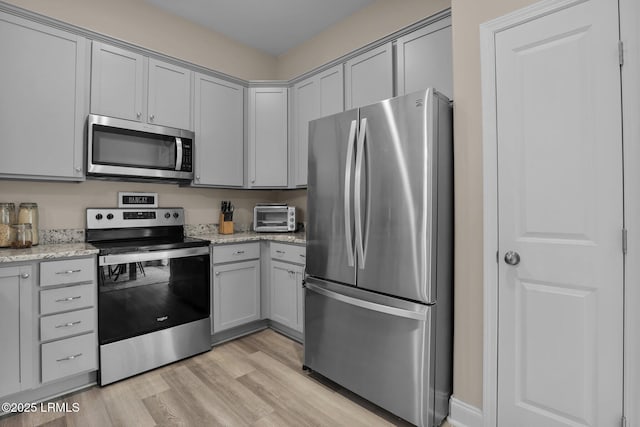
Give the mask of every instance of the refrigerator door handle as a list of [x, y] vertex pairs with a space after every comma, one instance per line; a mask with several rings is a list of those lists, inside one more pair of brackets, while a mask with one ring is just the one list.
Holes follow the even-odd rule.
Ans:
[[357, 144], [357, 152], [355, 172], [354, 205], [356, 224], [356, 247], [358, 255], [358, 264], [360, 269], [364, 269], [365, 264], [363, 236], [363, 224], [361, 204], [362, 182], [362, 171], [364, 156], [364, 149], [367, 126], [367, 118], [362, 118], [361, 121]]
[[306, 281], [305, 288], [324, 296], [341, 302], [369, 310], [400, 317], [423, 321], [426, 321], [427, 317], [427, 309], [426, 305], [422, 310], [416, 311], [399, 308], [357, 298], [336, 292]]
[[354, 148], [356, 137], [357, 120], [352, 120], [347, 143], [347, 149], [345, 169], [344, 192], [344, 208], [345, 230], [345, 235], [347, 250], [347, 258], [348, 266], [352, 267], [355, 265], [354, 260], [354, 253], [352, 233], [351, 196], [351, 177]]

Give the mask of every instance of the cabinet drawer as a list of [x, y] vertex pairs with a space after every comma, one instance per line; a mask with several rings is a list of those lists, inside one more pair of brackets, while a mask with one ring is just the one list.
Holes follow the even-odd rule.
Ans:
[[97, 340], [95, 332], [88, 334], [44, 344], [41, 347], [42, 377], [43, 383], [68, 376], [83, 372], [97, 369]]
[[60, 312], [95, 306], [95, 285], [90, 284], [65, 287], [63, 288], [40, 291], [40, 314], [44, 315]]
[[294, 263], [304, 265], [306, 262], [306, 249], [304, 246], [276, 243], [271, 242], [270, 247], [270, 255], [271, 259], [276, 259], [282, 261]]
[[87, 309], [43, 317], [40, 320], [40, 339], [43, 341], [57, 339], [88, 332], [95, 330], [96, 316], [96, 312], [94, 308]]
[[40, 263], [40, 283], [41, 287], [71, 283], [94, 281], [96, 276], [95, 262], [95, 258], [81, 258], [83, 259], [62, 260], [43, 262]]
[[213, 263], [215, 264], [256, 259], [260, 258], [260, 245], [259, 241], [254, 243], [249, 243], [215, 246], [213, 250]]

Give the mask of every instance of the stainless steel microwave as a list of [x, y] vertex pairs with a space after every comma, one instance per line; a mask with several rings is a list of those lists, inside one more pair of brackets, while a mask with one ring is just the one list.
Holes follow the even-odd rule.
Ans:
[[98, 115], [90, 114], [88, 118], [87, 159], [87, 174], [100, 177], [113, 177], [167, 180], [176, 181], [189, 181], [193, 179], [193, 149], [194, 133], [190, 131]]
[[254, 207], [254, 231], [259, 232], [290, 232], [296, 230], [296, 208], [285, 204], [259, 204]]

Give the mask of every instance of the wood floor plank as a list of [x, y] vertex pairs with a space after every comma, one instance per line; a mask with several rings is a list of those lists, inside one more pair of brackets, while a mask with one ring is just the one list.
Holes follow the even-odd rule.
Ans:
[[258, 427], [345, 426], [369, 426], [408, 425], [387, 412], [318, 375], [302, 371], [303, 349], [300, 344], [270, 329], [267, 329], [215, 347], [210, 351], [104, 387], [93, 387], [54, 401], [70, 404], [79, 404], [79, 413], [38, 412], [31, 414], [26, 413], [0, 418], [0, 427], [33, 427], [88, 426], [95, 427], [130, 426], [254, 426]]

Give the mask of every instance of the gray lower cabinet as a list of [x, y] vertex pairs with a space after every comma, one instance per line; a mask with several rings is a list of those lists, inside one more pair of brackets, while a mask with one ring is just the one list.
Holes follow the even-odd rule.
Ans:
[[83, 37], [8, 14], [0, 13], [0, 56], [2, 63], [0, 74], [0, 139], [2, 146], [0, 153], [0, 177], [84, 181], [84, 130], [88, 109], [89, 42]]
[[260, 296], [260, 242], [213, 246], [213, 285], [211, 306], [212, 312], [212, 334], [259, 320], [261, 315]]
[[98, 366], [97, 317], [97, 270], [95, 257], [47, 261], [40, 262], [39, 300], [40, 304], [40, 333], [39, 337], [41, 372], [40, 383], [46, 383], [85, 372], [97, 370]]
[[305, 253], [305, 247], [303, 246], [271, 242], [270, 247], [271, 266], [270, 271], [270, 320], [300, 333], [303, 333], [303, 288]]
[[32, 368], [33, 344], [32, 333], [33, 329], [32, 292], [33, 269], [30, 265], [20, 266], [0, 267], [0, 397], [16, 393], [31, 388], [33, 384]]

